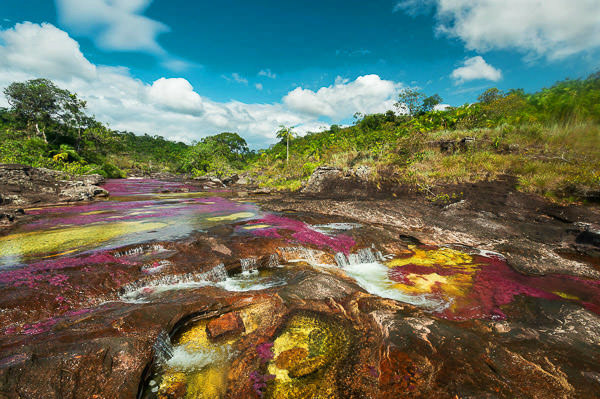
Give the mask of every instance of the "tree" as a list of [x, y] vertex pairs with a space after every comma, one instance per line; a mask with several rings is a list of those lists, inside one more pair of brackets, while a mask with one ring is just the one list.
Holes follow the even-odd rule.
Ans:
[[478, 98], [478, 102], [485, 104], [489, 104], [503, 97], [504, 97], [504, 93], [497, 88], [493, 87], [493, 88], [488, 89], [481, 94]]
[[424, 113], [432, 111], [435, 107], [437, 105], [441, 104], [443, 100], [442, 97], [437, 94], [433, 94], [435, 95], [425, 98], [423, 101], [420, 113]]
[[290, 140], [294, 138], [297, 135], [293, 131], [291, 127], [286, 127], [282, 125], [280, 125], [280, 129], [277, 133], [277, 138], [281, 139], [283, 142], [284, 140], [287, 142], [286, 149], [286, 166], [290, 165], [289, 164], [289, 144]]
[[414, 116], [418, 114], [419, 110], [423, 100], [425, 99], [425, 95], [421, 92], [411, 89], [404, 89], [399, 95], [399, 101], [394, 105], [401, 111], [406, 111], [410, 116]]
[[58, 88], [54, 83], [46, 79], [35, 79], [24, 82], [14, 82], [5, 89], [4, 93], [12, 110], [22, 122], [24, 122], [28, 128], [33, 125], [38, 136], [41, 136], [47, 143], [47, 138], [43, 127], [52, 121], [56, 122], [61, 121], [68, 124], [74, 123], [79, 125], [83, 118], [83, 111], [86, 105], [84, 101], [79, 100], [76, 95], [71, 93], [67, 90]]

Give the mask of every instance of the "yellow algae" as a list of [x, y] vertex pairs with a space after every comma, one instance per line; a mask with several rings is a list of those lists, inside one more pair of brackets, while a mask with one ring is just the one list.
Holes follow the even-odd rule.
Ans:
[[213, 399], [222, 397], [226, 391], [227, 376], [223, 368], [208, 366], [201, 372], [195, 373], [188, 377], [187, 382], [187, 392], [185, 398], [188, 399]]
[[236, 213], [228, 215], [207, 218], [207, 220], [212, 221], [218, 222], [219, 221], [233, 221], [241, 219], [250, 218], [254, 216], [255, 216], [255, 214], [251, 212], [238, 212], [240, 213]]
[[552, 293], [562, 298], [569, 300], [579, 300], [581, 299], [573, 295], [558, 291], [553, 291]]
[[349, 340], [346, 330], [337, 322], [333, 320], [324, 320], [320, 315], [295, 315], [289, 320], [281, 334], [275, 339], [273, 349], [274, 358], [268, 365], [268, 373], [276, 376], [270, 387], [266, 397], [277, 399], [292, 398], [337, 398], [338, 394], [335, 382], [338, 366], [343, 362], [349, 351]]
[[102, 243], [123, 235], [162, 228], [169, 224], [162, 222], [148, 222], [136, 221], [134, 222], [124, 222], [72, 227], [52, 230], [21, 233], [0, 237], [0, 255], [5, 256], [28, 256], [75, 250], [97, 244]]
[[[422, 266], [432, 268], [430, 273], [425, 272], [421, 273], [413, 272], [407, 273], [403, 276], [406, 282], [394, 282], [393, 287], [403, 292], [414, 295], [421, 295], [434, 293], [441, 296], [446, 300], [452, 303], [451, 309], [459, 305], [453, 299], [466, 296], [472, 288], [474, 275], [482, 267], [475, 262], [472, 256], [450, 248], [428, 249], [422, 249], [410, 246], [412, 256], [387, 261], [386, 265], [391, 269], [395, 269], [398, 273], [402, 273], [402, 268], [409, 265]], [[435, 271], [449, 271], [443, 274]]]
[[271, 225], [263, 224], [258, 224], [256, 225], [244, 226], [243, 229], [247, 230], [251, 230], [268, 228], [272, 227]]
[[106, 213], [113, 212], [109, 210], [99, 210], [97, 211], [92, 211], [79, 214], [85, 216], [91, 215], [94, 215]]
[[[201, 320], [181, 334], [175, 343], [175, 347], [183, 347], [191, 356], [198, 355], [203, 355], [210, 360], [208, 363], [196, 365], [192, 363], [188, 364], [189, 369], [183, 372], [176, 368], [168, 366], [162, 376], [158, 396], [166, 398], [177, 397], [183, 397], [191, 399], [210, 399], [222, 397], [226, 393], [227, 375], [227, 370], [229, 366], [229, 349], [231, 344], [235, 342], [237, 338], [233, 338], [215, 343], [210, 340], [206, 331], [206, 326], [210, 320]], [[177, 391], [178, 396], [168, 395]]]
[[391, 268], [392, 267], [404, 266], [409, 264], [413, 264], [425, 266], [431, 266], [438, 265], [444, 267], [454, 267], [474, 269], [478, 268], [478, 266], [473, 264], [473, 257], [465, 253], [449, 248], [442, 248], [431, 250], [421, 249], [411, 245], [410, 248], [414, 254], [410, 257], [391, 260], [385, 263]]

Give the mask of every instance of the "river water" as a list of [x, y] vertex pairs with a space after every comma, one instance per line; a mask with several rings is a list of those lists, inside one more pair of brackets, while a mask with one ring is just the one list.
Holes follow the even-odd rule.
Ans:
[[[216, 287], [233, 293], [256, 292], [286, 285], [290, 270], [299, 267], [312, 267], [320, 273], [338, 275], [373, 295], [414, 305], [436, 317], [453, 321], [506, 319], [503, 307], [520, 297], [572, 303], [596, 314], [600, 314], [600, 281], [561, 275], [527, 276], [514, 271], [501, 255], [472, 248], [420, 246], [391, 239], [395, 234], [352, 220], [341, 220], [292, 212], [277, 214], [263, 211], [260, 205], [230, 192], [200, 191], [197, 187], [181, 183], [131, 179], [107, 181], [105, 187], [111, 194], [110, 199], [87, 204], [34, 208], [26, 211], [34, 217], [0, 237], [1, 334], [33, 336], [47, 334], [66, 320], [97, 312], [106, 304], [132, 306], [161, 302], [167, 292]], [[168, 339], [168, 355], [144, 391], [145, 397], [154, 397], [189, 374], [219, 381], [232, 356], [233, 340], [214, 343], [206, 335], [206, 320]], [[331, 328], [341, 331], [341, 327], [320, 324], [316, 319], [299, 318], [288, 321], [296, 333], [290, 339], [309, 340], [310, 331]], [[276, 366], [269, 363], [270, 375], [287, 379]], [[297, 323], [311, 325], [305, 337]], [[244, 323], [250, 323], [251, 315], [243, 315]], [[267, 384], [257, 376], [255, 385]], [[324, 348], [323, 357], [331, 356]]]

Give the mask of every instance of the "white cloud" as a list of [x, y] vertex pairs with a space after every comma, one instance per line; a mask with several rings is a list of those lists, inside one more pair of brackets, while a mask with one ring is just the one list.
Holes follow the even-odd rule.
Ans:
[[49, 24], [38, 25], [28, 22], [14, 25], [14, 28], [0, 31], [0, 43], [4, 43], [0, 48], [0, 67], [4, 70], [9, 70], [34, 74], [41, 77], [65, 80], [75, 77], [89, 79], [96, 77], [96, 67], [89, 62], [80, 51], [79, 44], [64, 32]]
[[230, 82], [234, 82], [246, 85], [248, 85], [248, 80], [237, 73], [232, 73], [232, 74], [228, 76], [226, 75], [221, 75], [222, 78]]
[[269, 69], [263, 69], [265, 70], [261, 70], [258, 74], [258, 76], [263, 76], [272, 79], [276, 79], [277, 77], [278, 76]]
[[264, 87], [263, 86], [261, 83], [256, 83], [255, 86], [257, 90], [262, 91]]
[[455, 69], [450, 76], [458, 83], [475, 80], [482, 80], [499, 81], [502, 77], [501, 70], [497, 69], [490, 65], [480, 56], [476, 56], [465, 60], [463, 66]]
[[180, 78], [170, 78], [172, 79], [161, 78], [153, 83], [148, 89], [149, 101], [158, 105], [162, 105], [167, 109], [173, 110], [177, 112], [186, 113], [193, 115], [200, 115], [203, 111], [203, 107], [202, 100], [199, 94], [195, 92], [191, 84], [186, 79]]
[[438, 24], [438, 32], [462, 39], [468, 49], [480, 51], [499, 49], [515, 49], [534, 57], [545, 56], [551, 59], [560, 59], [576, 54], [600, 49], [600, 2], [596, 0], [444, 0], [434, 0], [423, 2], [412, 0], [398, 2], [397, 8], [401, 8], [413, 14], [426, 7], [433, 1], [437, 8]]
[[106, 50], [131, 51], [142, 51], [157, 54], [164, 55], [165, 51], [158, 43], [156, 39], [158, 35], [170, 31], [166, 25], [141, 15], [154, 0], [56, 0], [59, 22], [74, 34], [89, 37], [94, 40], [97, 46]]
[[[321, 117], [330, 116], [334, 124], [356, 112], [377, 112], [391, 109], [400, 84], [380, 79], [377, 75], [362, 76], [351, 82], [340, 78], [332, 86], [323, 88], [315, 92], [299, 88], [290, 93], [280, 102], [269, 104], [248, 104], [237, 101], [217, 102], [204, 97], [184, 78], [162, 78], [148, 84], [131, 76], [127, 68], [93, 65], [82, 54], [77, 43], [65, 33], [49, 24], [39, 25], [27, 23], [17, 25], [12, 29], [0, 30], [0, 91], [14, 81], [22, 81], [43, 76], [53, 79], [57, 85], [79, 94], [88, 104], [88, 111], [101, 121], [107, 123], [114, 129], [132, 131], [139, 134], [158, 134], [171, 139], [189, 142], [224, 131], [237, 131], [254, 147], [264, 146], [275, 141], [275, 132], [280, 125], [294, 126], [299, 133], [321, 130], [328, 127], [328, 123], [319, 121]], [[6, 106], [6, 100], [0, 96], [0, 106]]]
[[321, 88], [317, 92], [299, 87], [286, 95], [283, 100], [290, 109], [310, 115], [321, 116], [327, 116], [333, 119], [341, 120], [352, 116], [355, 112], [368, 113], [382, 112], [392, 109], [401, 85], [391, 81], [383, 80], [377, 75], [367, 75], [358, 77], [354, 82], [349, 82], [338, 77], [334, 85]]

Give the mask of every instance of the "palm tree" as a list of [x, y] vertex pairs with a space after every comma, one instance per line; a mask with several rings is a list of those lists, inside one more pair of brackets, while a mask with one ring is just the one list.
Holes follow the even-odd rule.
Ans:
[[286, 168], [289, 164], [289, 146], [290, 140], [294, 138], [296, 135], [294, 131], [293, 132], [292, 127], [287, 127], [283, 125], [280, 125], [280, 129], [277, 133], [277, 138], [281, 139], [283, 141], [284, 139], [287, 143], [286, 160]]

